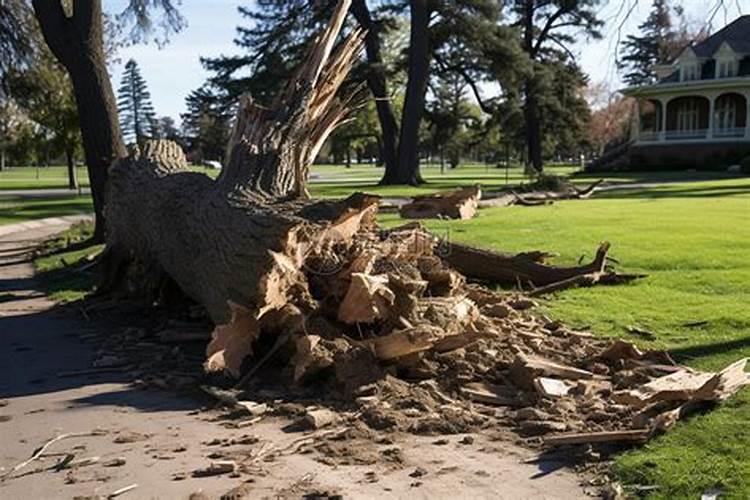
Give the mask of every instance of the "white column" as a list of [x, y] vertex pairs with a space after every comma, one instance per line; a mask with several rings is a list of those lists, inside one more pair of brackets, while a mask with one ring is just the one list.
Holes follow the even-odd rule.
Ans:
[[635, 129], [635, 133], [632, 138], [636, 141], [639, 141], [641, 136], [641, 99], [636, 97], [636, 112]]
[[705, 96], [709, 99], [709, 108], [708, 125], [708, 129], [706, 138], [709, 140], [713, 139], [714, 135], [714, 126], [715, 104], [716, 96], [712, 95]]
[[659, 132], [659, 141], [666, 141], [667, 125], [667, 107], [669, 99], [665, 98], [661, 98], [659, 101], [661, 105], [661, 126]]

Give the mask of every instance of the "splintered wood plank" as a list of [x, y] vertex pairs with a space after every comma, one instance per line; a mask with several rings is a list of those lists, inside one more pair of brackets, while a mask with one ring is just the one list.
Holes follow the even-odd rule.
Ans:
[[613, 395], [613, 399], [620, 404], [626, 404], [638, 408], [642, 408], [656, 401], [689, 401], [696, 392], [714, 377], [714, 373], [696, 372], [682, 370], [656, 379], [635, 389], [617, 392]]
[[568, 394], [574, 386], [572, 383], [557, 379], [545, 377], [539, 377], [534, 380], [534, 386], [538, 394], [544, 397], [553, 398], [564, 396]]
[[388, 277], [384, 275], [368, 275], [361, 273], [353, 273], [351, 277], [350, 285], [347, 292], [338, 309], [338, 319], [346, 324], [369, 323], [387, 317], [395, 299], [395, 294], [388, 286]]
[[521, 387], [531, 390], [534, 390], [534, 380], [537, 376], [542, 375], [557, 378], [578, 380], [579, 379], [592, 379], [597, 377], [591, 372], [554, 362], [539, 356], [533, 355], [527, 355], [522, 353], [517, 355], [513, 363], [510, 368], [510, 375], [514, 383]]
[[473, 401], [491, 405], [504, 406], [519, 406], [520, 402], [515, 396], [512, 389], [508, 387], [479, 382], [467, 384], [460, 388], [460, 393]]
[[572, 444], [580, 444], [610, 442], [641, 442], [647, 440], [650, 433], [648, 429], [636, 429], [638, 430], [615, 431], [607, 431], [583, 433], [568, 433], [549, 436], [544, 438], [544, 444], [554, 446]]

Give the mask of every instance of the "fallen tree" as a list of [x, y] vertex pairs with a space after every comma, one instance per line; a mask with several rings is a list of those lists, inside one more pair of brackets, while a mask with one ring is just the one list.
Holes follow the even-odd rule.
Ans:
[[[687, 368], [664, 364], [664, 356], [611, 345], [528, 313], [534, 302], [517, 294], [501, 294], [467, 283], [465, 277], [535, 287], [538, 291], [618, 277], [606, 269], [607, 243], [600, 247], [592, 264], [563, 268], [544, 265], [542, 252], [505, 256], [441, 241], [414, 224], [381, 232], [374, 223], [379, 199], [359, 192], [342, 201], [311, 201], [305, 194], [306, 171], [326, 137], [359, 99], [358, 89], [341, 94], [342, 83], [361, 46], [362, 34], [355, 31], [333, 50], [349, 1], [341, 0], [332, 21], [313, 46], [305, 64], [270, 108], [259, 108], [248, 97], [242, 100], [229, 147], [229, 161], [216, 181], [188, 170], [181, 150], [170, 142], [156, 141], [111, 166], [107, 208], [109, 283], [132, 282], [147, 275], [167, 276], [204, 307], [217, 326], [207, 349], [206, 371], [231, 375], [242, 386], [250, 385], [269, 360], [277, 358], [272, 378], [293, 385], [324, 379], [362, 405], [361, 417], [373, 427], [393, 426], [407, 409], [423, 419], [409, 430], [462, 430], [484, 421], [467, 403], [476, 399], [529, 410], [516, 418], [523, 433], [637, 430], [611, 439], [642, 437], [663, 429], [697, 401], [723, 400], [748, 382], [741, 363], [724, 372], [664, 381], [663, 372], [689, 372]], [[568, 398], [565, 423], [534, 407], [553, 408], [555, 398]], [[690, 387], [665, 403], [663, 392], [674, 393], [684, 381]], [[427, 384], [410, 384], [400, 379], [433, 381]], [[635, 409], [643, 413], [638, 421], [630, 421]]]
[[604, 179], [597, 180], [586, 187], [580, 188], [574, 184], [562, 178], [555, 176], [544, 176], [533, 183], [523, 187], [526, 189], [517, 189], [500, 192], [489, 193], [481, 203], [480, 207], [502, 207], [515, 205], [528, 206], [536, 206], [550, 204], [556, 201], [587, 199], [594, 195]]

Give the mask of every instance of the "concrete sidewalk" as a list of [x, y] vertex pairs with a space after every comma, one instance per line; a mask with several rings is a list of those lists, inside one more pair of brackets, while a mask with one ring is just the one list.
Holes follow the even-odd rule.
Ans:
[[25, 232], [58, 226], [63, 229], [73, 224], [86, 221], [94, 221], [93, 215], [87, 214], [74, 215], [33, 220], [21, 223], [4, 225], [0, 225], [0, 237], [16, 233], [21, 235]]

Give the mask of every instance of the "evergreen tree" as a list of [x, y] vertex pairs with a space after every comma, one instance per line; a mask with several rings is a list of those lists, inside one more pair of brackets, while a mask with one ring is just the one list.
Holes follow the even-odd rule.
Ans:
[[602, 38], [599, 29], [603, 23], [597, 16], [597, 9], [602, 0], [514, 0], [506, 2], [508, 14], [514, 18], [513, 26], [517, 27], [521, 36], [521, 46], [531, 62], [531, 70], [524, 78], [522, 89], [523, 98], [522, 102], [528, 160], [535, 171], [540, 173], [543, 169], [544, 120], [549, 118], [542, 113], [541, 108], [545, 91], [550, 88], [545, 82], [550, 70], [550, 65], [556, 65], [562, 60], [573, 60], [574, 58], [568, 46], [576, 41], [575, 32], [591, 38]]
[[628, 84], [633, 86], [653, 83], [657, 80], [653, 65], [670, 63], [673, 53], [674, 41], [677, 35], [673, 29], [673, 24], [670, 9], [669, 0], [653, 0], [652, 8], [648, 17], [638, 28], [640, 35], [628, 35], [620, 51], [622, 58], [618, 62], [618, 68], [627, 71], [622, 78]]
[[142, 76], [135, 60], [131, 59], [126, 63], [118, 94], [118, 112], [123, 136], [127, 142], [141, 144], [147, 139], [157, 136], [156, 116], [145, 81]]
[[199, 161], [206, 160], [222, 161], [230, 130], [229, 126], [231, 113], [229, 108], [226, 104], [226, 97], [216, 90], [209, 86], [204, 86], [188, 94], [186, 100], [187, 112], [181, 115], [183, 122], [182, 127], [189, 154]]
[[[420, 183], [418, 146], [432, 59], [443, 43], [451, 37], [475, 36], [482, 31], [477, 26], [491, 25], [497, 14], [497, 2], [490, 0], [401, 0], [376, 1], [353, 0], [351, 8], [353, 19], [366, 33], [365, 43], [366, 57], [365, 65], [352, 73], [366, 80], [374, 99], [380, 128], [381, 157], [386, 167], [382, 182], [386, 184], [415, 184]], [[305, 0], [258, 0], [253, 7], [240, 7], [240, 15], [252, 23], [250, 28], [238, 27], [237, 45], [246, 53], [239, 56], [201, 60], [205, 67], [214, 74], [210, 81], [234, 99], [244, 92], [250, 92], [256, 100], [266, 104], [288, 78], [291, 72], [304, 57], [309, 40], [326, 22], [334, 5], [334, 0], [309, 1]], [[409, 22], [409, 42], [398, 67], [389, 67], [384, 49], [389, 35], [397, 25]], [[402, 67], [407, 75], [404, 93], [404, 110], [398, 123], [392, 101], [396, 84], [389, 78]]]

